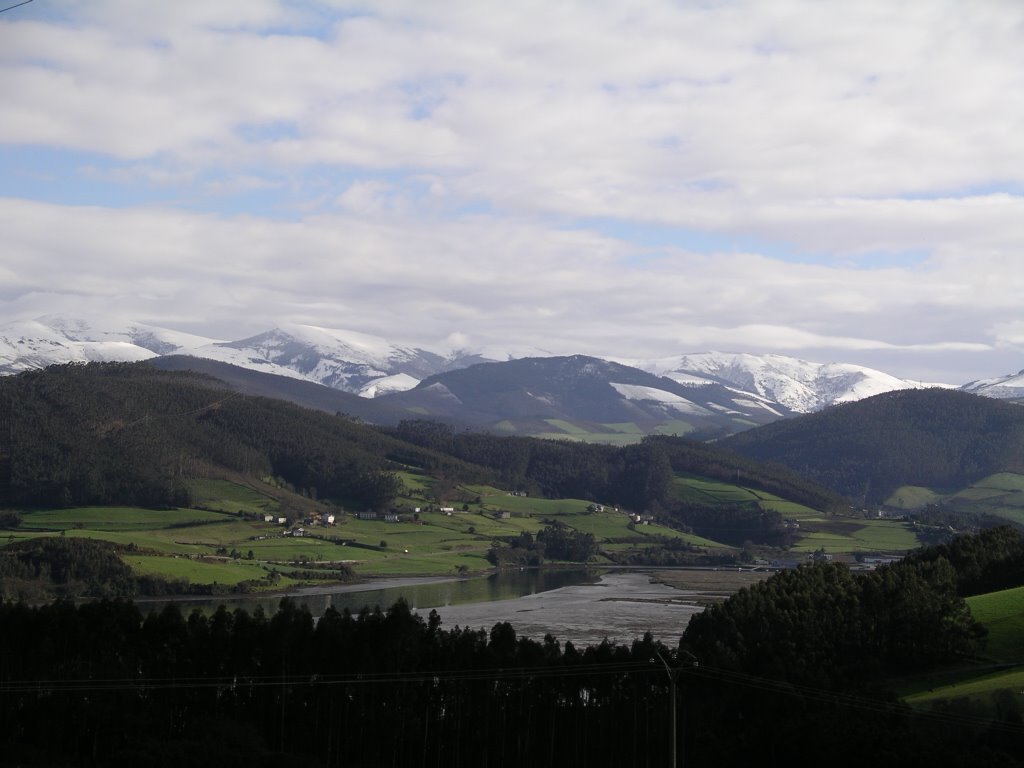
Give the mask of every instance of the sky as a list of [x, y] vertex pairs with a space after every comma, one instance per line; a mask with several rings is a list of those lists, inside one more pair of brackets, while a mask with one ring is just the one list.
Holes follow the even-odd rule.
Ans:
[[1024, 4], [1016, 0], [806, 0], [398, 0], [298, 2], [270, 0], [35, 0], [0, 13], [0, 323], [48, 314], [109, 315], [224, 339], [238, 339], [288, 322], [352, 330], [428, 348], [652, 358], [712, 350], [780, 354], [813, 361], [860, 363], [906, 378], [956, 384], [1024, 369]]

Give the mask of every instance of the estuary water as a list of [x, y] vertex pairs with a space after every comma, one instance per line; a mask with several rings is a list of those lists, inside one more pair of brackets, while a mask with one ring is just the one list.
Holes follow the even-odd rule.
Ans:
[[[495, 602], [434, 606], [442, 620], [442, 627], [462, 627], [490, 629], [497, 622], [508, 621], [519, 635], [539, 640], [549, 633], [561, 642], [570, 641], [578, 647], [597, 644], [606, 638], [614, 644], [628, 644], [648, 631], [657, 639], [670, 646], [677, 643], [692, 615], [703, 610], [700, 592], [679, 589], [652, 581], [648, 574], [633, 572], [611, 572], [590, 583], [581, 583]], [[431, 607], [424, 607], [419, 610], [425, 615]]]
[[[653, 581], [648, 574], [636, 572], [601, 572], [590, 569], [524, 569], [466, 578], [403, 578], [381, 579], [366, 583], [305, 588], [286, 595], [290, 599], [309, 608], [314, 617], [319, 617], [331, 606], [357, 613], [365, 606], [385, 609], [403, 597], [424, 619], [433, 608], [440, 615], [443, 628], [464, 627], [489, 630], [498, 622], [509, 621], [519, 635], [539, 640], [549, 633], [563, 643], [569, 639], [578, 647], [599, 643], [605, 638], [614, 643], [627, 643], [649, 631], [665, 644], [675, 644], [693, 613], [700, 612], [701, 591], [675, 588]], [[247, 596], [235, 598], [225, 596], [174, 600], [185, 614], [196, 608], [210, 612], [223, 603], [230, 609], [241, 608], [251, 612], [258, 607], [270, 616], [277, 608], [283, 596]], [[142, 612], [161, 609], [168, 600], [137, 601]]]

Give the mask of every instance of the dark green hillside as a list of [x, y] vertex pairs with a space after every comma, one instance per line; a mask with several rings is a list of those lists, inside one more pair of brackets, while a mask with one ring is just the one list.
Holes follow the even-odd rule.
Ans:
[[765, 465], [714, 446], [680, 437], [648, 437], [640, 444], [618, 448], [607, 445], [500, 436], [480, 433], [460, 432], [432, 421], [404, 421], [389, 433], [405, 441], [492, 469], [505, 486], [544, 496], [580, 498], [619, 504], [634, 509], [673, 509], [677, 504], [672, 473], [685, 473], [756, 488], [822, 511], [836, 511], [849, 507], [841, 496], [803, 478], [785, 467]]
[[[131, 563], [136, 572], [210, 584], [267, 579], [266, 563], [359, 560], [362, 567], [383, 572], [434, 571], [483, 566], [482, 557], [459, 559], [496, 538], [505, 541], [540, 529], [551, 499], [574, 499], [568, 526], [598, 539], [605, 558], [635, 558], [639, 547], [645, 560], [677, 564], [693, 558], [676, 540], [683, 536], [711, 545], [787, 547], [801, 534], [782, 515], [804, 519], [809, 535], [821, 535], [822, 514], [846, 508], [842, 499], [787, 470], [763, 466], [715, 447], [679, 438], [653, 438], [625, 447], [460, 432], [434, 422], [416, 421], [388, 430], [276, 400], [242, 394], [216, 378], [188, 371], [161, 371], [144, 364], [99, 364], [56, 367], [0, 380], [0, 403], [7, 403], [1, 507], [22, 510], [6, 523], [22, 538], [64, 532], [145, 548]], [[336, 523], [346, 529], [325, 533], [312, 544], [287, 538], [288, 531], [256, 531], [234, 520], [283, 517], [290, 523], [330, 503], [351, 511], [424, 507], [423, 516], [442, 501], [455, 502], [460, 511], [483, 518], [452, 520], [417, 516], [408, 521], [361, 521], [350, 515]], [[199, 506], [231, 516], [191, 533], [169, 536], [161, 525], [145, 533], [115, 517], [112, 507], [131, 508], [130, 518], [144, 509]], [[341, 537], [383, 551], [377, 542], [407, 538], [398, 558], [334, 549]], [[239, 567], [213, 572], [214, 563], [153, 561], [158, 556], [230, 557], [233, 550], [250, 555]], [[262, 506], [230, 499], [220, 503], [217, 482], [256, 493]], [[100, 508], [84, 516], [49, 520], [56, 508]], [[722, 496], [689, 487], [694, 482], [731, 488]], [[500, 524], [486, 516], [501, 512], [518, 516]], [[622, 510], [588, 510], [588, 501]], [[278, 487], [290, 500], [273, 496]], [[849, 538], [837, 546], [855, 546]]]
[[651, 438], [640, 444], [623, 447], [458, 432], [433, 422], [409, 421], [390, 431], [272, 399], [244, 395], [214, 377], [188, 371], [162, 372], [144, 364], [65, 365], [0, 379], [0, 402], [8, 403], [10, 455], [0, 504], [13, 507], [105, 505], [188, 506], [188, 481], [231, 473], [258, 478], [277, 478], [309, 496], [361, 508], [385, 506], [398, 490], [393, 470], [413, 466], [450, 484], [483, 482], [526, 491], [536, 497], [589, 499], [640, 510], [670, 510], [677, 503], [672, 474], [682, 472], [741, 483], [820, 510], [840, 506], [838, 497], [781, 468], [768, 468], [708, 445], [679, 438]]
[[303, 407], [335, 414], [340, 413], [375, 424], [394, 424], [409, 415], [398, 409], [391, 408], [380, 398], [370, 399], [309, 381], [266, 373], [215, 360], [179, 355], [157, 357], [146, 361], [146, 365], [165, 371], [189, 371], [209, 375], [226, 383], [233, 389], [245, 394], [287, 401]]
[[214, 378], [189, 372], [161, 372], [144, 365], [96, 364], [61, 366], [0, 379], [0, 402], [6, 403], [10, 425], [5, 436], [10, 446], [0, 503], [9, 506], [75, 506], [97, 504], [120, 504], [144, 506], [181, 506], [189, 503], [186, 481], [229, 471], [255, 477], [275, 477], [312, 496], [362, 507], [385, 505], [397, 490], [397, 480], [388, 472], [402, 462], [457, 475], [468, 481], [487, 479], [462, 463], [395, 440], [365, 425], [273, 400], [244, 396]]
[[891, 392], [854, 403], [836, 406], [821, 412], [765, 426], [721, 440], [720, 445], [757, 460], [779, 462], [805, 476], [854, 499], [870, 503], [882, 502], [897, 488], [907, 485], [934, 488], [962, 488], [975, 480], [1002, 471], [1018, 472], [1024, 469], [1024, 410], [1019, 406], [957, 391], [935, 389]]

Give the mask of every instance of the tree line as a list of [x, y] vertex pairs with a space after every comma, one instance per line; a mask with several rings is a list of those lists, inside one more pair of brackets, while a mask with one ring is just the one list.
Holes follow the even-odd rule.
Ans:
[[1019, 534], [1005, 532], [957, 545], [975, 556], [950, 560], [941, 551], [861, 576], [833, 564], [806, 566], [776, 575], [695, 616], [678, 643], [663, 644], [647, 634], [624, 646], [606, 642], [580, 650], [549, 635], [540, 640], [519, 636], [507, 621], [486, 629], [445, 626], [440, 615], [419, 616], [404, 603], [352, 612], [329, 609], [318, 619], [288, 599], [273, 616], [220, 607], [215, 613], [182, 615], [175, 605], [145, 616], [131, 602], [58, 603], [36, 606], [0, 601], [0, 763], [14, 765], [286, 765], [321, 766], [447, 765], [457, 766], [664, 765], [670, 749], [669, 695], [679, 683], [678, 744], [689, 766], [807, 763], [826, 755], [832, 765], [1018, 765], [1023, 746], [1019, 710], [989, 728], [917, 717], [884, 690], [887, 675], [933, 668], [974, 654], [982, 638], [957, 592], [957, 563], [974, 561], [982, 574], [1012, 569], [1007, 561], [1019, 559]]

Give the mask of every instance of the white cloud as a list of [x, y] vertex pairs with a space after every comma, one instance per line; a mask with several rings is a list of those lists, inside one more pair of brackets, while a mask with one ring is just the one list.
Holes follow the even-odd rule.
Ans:
[[[554, 351], [657, 355], [717, 346], [864, 355], [902, 354], [913, 360], [989, 355], [1020, 343], [1015, 316], [1024, 287], [1024, 102], [1009, 96], [1024, 88], [1024, 4], [989, 0], [968, 4], [802, 1], [702, 3], [475, 2], [175, 2], [156, 7], [118, 0], [63, 5], [57, 20], [33, 9], [0, 23], [0, 55], [6, 86], [0, 145], [86, 152], [63, 177], [120, 188], [122, 197], [106, 207], [79, 191], [81, 207], [46, 204], [75, 197], [68, 189], [31, 193], [39, 204], [22, 201], [11, 183], [0, 207], [1, 299], [12, 313], [47, 304], [124, 303], [139, 318], [262, 330], [261, 323], [287, 319], [431, 341], [453, 338], [484, 345], [540, 346]], [[139, 207], [132, 193], [157, 187], [177, 193], [160, 207]], [[654, 225], [679, 246], [649, 246], [638, 232]], [[245, 194], [281, 195], [246, 214]]]

